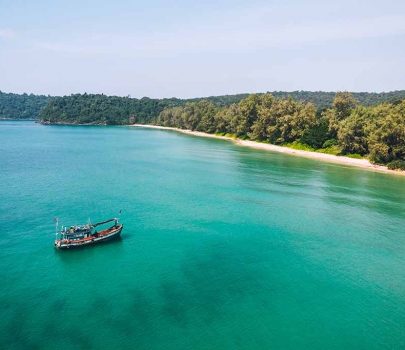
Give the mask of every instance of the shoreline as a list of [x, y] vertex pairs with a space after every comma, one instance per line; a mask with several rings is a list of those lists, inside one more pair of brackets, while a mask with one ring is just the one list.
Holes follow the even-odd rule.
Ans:
[[37, 123], [43, 125], [59, 125], [76, 126], [109, 126], [106, 124], [98, 124], [90, 123], [84, 124], [76, 123], [58, 122], [53, 122], [37, 120]]
[[386, 166], [371, 164], [368, 159], [357, 159], [344, 156], [338, 156], [329, 154], [300, 150], [296, 150], [292, 148], [253, 141], [237, 139], [229, 137], [215, 135], [197, 131], [186, 130], [172, 127], [168, 127], [152, 125], [138, 124], [134, 124], [129, 126], [147, 128], [151, 128], [165, 130], [171, 130], [195, 136], [211, 138], [214, 138], [231, 141], [241, 146], [281, 153], [289, 154], [312, 159], [330, 162], [338, 164], [360, 167], [360, 168], [377, 172], [403, 176], [405, 176], [405, 171], [389, 170]]

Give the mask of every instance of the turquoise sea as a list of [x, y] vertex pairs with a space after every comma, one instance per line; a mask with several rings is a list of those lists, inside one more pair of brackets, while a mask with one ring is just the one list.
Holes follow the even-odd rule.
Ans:
[[[0, 349], [7, 349], [405, 349], [405, 178], [287, 155], [240, 147], [228, 141], [195, 137], [175, 132], [131, 127], [44, 126], [32, 122], [0, 121], [0, 282]], [[63, 226], [104, 220], [117, 215], [121, 209], [124, 226], [122, 239], [77, 250], [59, 251], [53, 248], [55, 216]]]

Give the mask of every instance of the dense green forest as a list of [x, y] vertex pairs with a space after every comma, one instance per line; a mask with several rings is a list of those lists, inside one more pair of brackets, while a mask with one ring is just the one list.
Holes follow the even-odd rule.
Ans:
[[51, 98], [51, 97], [42, 95], [5, 93], [0, 90], [0, 118], [15, 119], [38, 119], [39, 114], [40, 112]]
[[76, 94], [68, 96], [53, 98], [41, 112], [39, 117], [42, 122], [59, 123], [111, 125], [121, 125], [137, 123], [148, 123], [156, 119], [160, 112], [166, 108], [186, 104], [182, 100], [176, 99], [151, 99], [146, 97], [139, 99], [126, 97], [108, 96], [101, 94]]
[[[75, 94], [73, 95], [53, 98], [41, 112], [39, 117], [42, 122], [59, 123], [90, 124], [113, 125], [123, 125], [137, 123], [154, 123], [162, 111], [167, 108], [184, 106], [188, 103], [203, 101], [203, 98], [189, 99], [189, 100], [173, 98], [167, 99], [153, 99], [145, 97], [141, 99], [113, 96], [107, 96], [103, 94]], [[238, 102], [250, 95], [246, 94], [241, 95], [235, 95], [212, 97], [208, 97], [207, 100], [219, 107], [227, 106]]]
[[254, 94], [228, 107], [219, 107], [211, 102], [205, 100], [188, 103], [184, 106], [167, 108], [161, 112], [156, 121], [157, 125], [187, 129], [269, 143], [289, 146], [294, 148], [339, 155], [346, 155], [357, 158], [368, 157], [372, 163], [387, 164], [389, 168], [405, 170], [405, 100], [396, 99], [390, 102], [385, 102], [375, 106], [361, 106], [350, 92], [338, 92], [334, 97], [331, 108], [325, 109], [319, 114], [313, 102], [296, 101], [291, 96], [278, 98], [269, 93], [260, 95]]
[[[275, 91], [271, 92], [267, 92], [278, 98], [287, 98], [290, 96], [297, 101], [311, 102], [316, 106], [318, 110], [326, 109], [331, 107], [335, 96], [335, 92], [328, 92], [318, 91], [314, 92], [308, 91], [295, 91], [291, 92], [279, 91]], [[395, 91], [383, 93], [374, 93], [364, 92], [352, 93], [355, 99], [363, 106], [370, 106], [377, 105], [384, 102], [405, 98], [405, 90], [401, 90], [399, 91]], [[238, 103], [249, 96], [251, 94], [239, 94], [233, 95], [215, 96], [204, 98], [206, 100], [213, 103], [218, 106], [228, 106], [234, 103]], [[188, 102], [199, 102], [202, 98], [192, 99], [186, 101]]]
[[[125, 97], [85, 94], [77, 94], [69, 96], [59, 97], [42, 96], [30, 94], [21, 94], [5, 93], [0, 91], [0, 118], [21, 119], [43, 119], [52, 122], [114, 124], [126, 124], [130, 123], [129, 119], [147, 123], [153, 122], [164, 108], [171, 106], [183, 106], [189, 102], [198, 102], [204, 100], [211, 102], [217, 107], [226, 107], [239, 102], [249, 96], [249, 94], [214, 96], [204, 98], [182, 99], [152, 99], [148, 98], [136, 99]], [[286, 97], [290, 96], [297, 101], [312, 102], [320, 114], [323, 109], [330, 108], [333, 102], [334, 92], [321, 92], [297, 91], [289, 92], [275, 91], [270, 93], [275, 97]], [[405, 90], [385, 93], [353, 93], [354, 97], [361, 105], [368, 106], [376, 105], [386, 101], [391, 101], [405, 97]], [[45, 106], [45, 110], [40, 114]]]
[[[137, 123], [154, 123], [159, 115], [165, 108], [172, 107], [183, 107], [188, 103], [199, 102], [203, 100], [211, 103], [217, 108], [230, 106], [236, 104], [250, 96], [249, 94], [245, 94], [218, 96], [214, 96], [205, 98], [185, 99], [179, 99], [175, 98], [167, 99], [153, 99], [145, 97], [140, 99], [126, 97], [108, 96], [101, 94], [76, 94], [68, 96], [52, 98], [41, 112], [39, 118], [43, 121], [54, 123], [106, 124], [109, 125], [119, 125]], [[296, 101], [308, 102], [312, 102], [316, 108], [319, 116], [322, 110], [332, 107], [335, 92], [316, 92], [296, 91], [291, 93], [283, 92], [272, 92], [273, 97], [286, 98], [289, 96]], [[377, 105], [382, 102], [403, 98], [405, 98], [405, 90], [386, 93], [357, 93], [353, 94], [360, 104], [366, 106]], [[259, 96], [263, 94], [256, 94]]]

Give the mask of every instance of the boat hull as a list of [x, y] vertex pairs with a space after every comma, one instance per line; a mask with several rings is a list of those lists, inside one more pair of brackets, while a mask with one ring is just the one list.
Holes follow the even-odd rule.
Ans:
[[111, 240], [115, 238], [120, 237], [121, 232], [123, 228], [123, 224], [111, 229], [108, 233], [99, 232], [99, 235], [94, 235], [90, 237], [86, 238], [82, 240], [73, 240], [69, 241], [65, 240], [57, 240], [54, 244], [56, 248], [61, 249], [68, 249], [82, 247], [96, 244]]

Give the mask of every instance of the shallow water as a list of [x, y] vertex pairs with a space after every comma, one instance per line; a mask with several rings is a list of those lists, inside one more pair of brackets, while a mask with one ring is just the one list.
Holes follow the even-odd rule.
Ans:
[[[226, 141], [194, 137], [175, 132], [128, 127], [43, 126], [30, 122], [1, 121], [0, 126], [0, 223], [2, 227], [0, 265], [0, 348], [24, 349], [85, 348], [190, 349], [405, 349], [405, 178], [287, 155], [241, 147]], [[124, 227], [121, 240], [77, 250], [58, 251], [53, 248], [54, 232], [53, 218], [57, 216], [62, 225], [101, 221], [117, 215], [121, 208]]]

